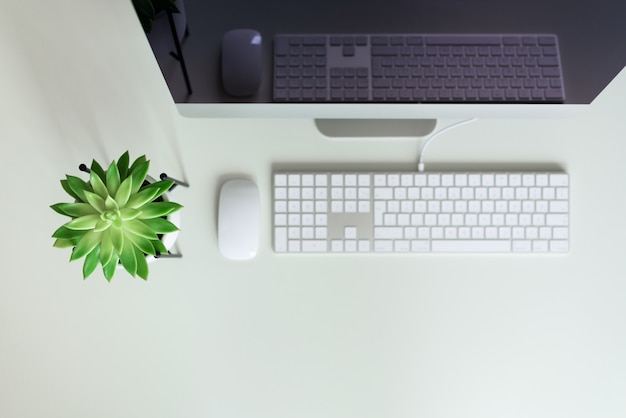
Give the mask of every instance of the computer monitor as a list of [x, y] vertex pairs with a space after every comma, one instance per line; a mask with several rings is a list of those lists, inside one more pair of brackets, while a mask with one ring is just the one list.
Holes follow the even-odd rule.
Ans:
[[[188, 91], [179, 63], [172, 56], [173, 45], [160, 52], [152, 46], [180, 114], [189, 117], [295, 117], [321, 119], [407, 119], [557, 117], [573, 115], [588, 104], [623, 67], [626, 57], [623, 46], [626, 30], [615, 22], [610, 7], [598, 7], [582, 0], [550, 2], [531, 0], [522, 3], [494, 1], [476, 3], [453, 0], [427, 0], [408, 2], [401, 0], [364, 0], [297, 2], [282, 0], [259, 2], [244, 0], [228, 2], [206, 2], [202, 0], [184, 0], [189, 35], [178, 29], [192, 93]], [[559, 36], [566, 96], [564, 104], [384, 103], [275, 103], [272, 99], [272, 52], [274, 35], [281, 33], [555, 33]], [[223, 34], [234, 28], [254, 28], [263, 35], [263, 80], [258, 94], [250, 98], [234, 98], [225, 94], [220, 84], [220, 44]], [[606, 21], [613, 31], [610, 36], [598, 31], [580, 31], [591, 16], [598, 21]], [[600, 0], [610, 6], [622, 7], [613, 0]], [[568, 20], [560, 17], [563, 9], [568, 8]], [[590, 62], [588, 57], [593, 55], [602, 62]], [[614, 41], [616, 32], [621, 42]]]

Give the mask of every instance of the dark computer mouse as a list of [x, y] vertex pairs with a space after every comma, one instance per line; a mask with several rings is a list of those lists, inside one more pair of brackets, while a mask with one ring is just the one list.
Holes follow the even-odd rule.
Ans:
[[254, 95], [260, 87], [262, 72], [262, 38], [260, 33], [251, 29], [235, 29], [224, 34], [222, 41], [222, 54], [221, 59], [222, 69], [222, 81], [225, 91], [232, 96], [241, 97], [246, 97]]

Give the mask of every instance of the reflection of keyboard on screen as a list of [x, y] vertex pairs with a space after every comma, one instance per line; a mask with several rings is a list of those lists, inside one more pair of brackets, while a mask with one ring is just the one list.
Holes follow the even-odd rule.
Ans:
[[499, 172], [367, 173], [363, 172], [329, 173], [292, 173], [274, 173], [273, 190], [273, 214], [274, 250], [279, 253], [434, 252], [463, 252], [494, 253], [505, 252], [560, 253], [569, 251], [569, 176], [562, 172]]
[[277, 35], [274, 39], [274, 59], [273, 96], [275, 101], [304, 102], [449, 102], [524, 103], [563, 102], [565, 98], [557, 36], [553, 35], [492, 35], [397, 34], [393, 35], [375, 34], [310, 34], [305, 35]]

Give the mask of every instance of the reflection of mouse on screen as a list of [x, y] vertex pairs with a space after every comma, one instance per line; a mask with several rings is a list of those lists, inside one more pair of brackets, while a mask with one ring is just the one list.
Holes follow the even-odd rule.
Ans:
[[239, 97], [248, 97], [254, 95], [260, 87], [262, 71], [262, 38], [259, 32], [251, 29], [237, 29], [229, 31], [225, 34], [222, 40], [222, 83], [226, 92], [232, 96]]

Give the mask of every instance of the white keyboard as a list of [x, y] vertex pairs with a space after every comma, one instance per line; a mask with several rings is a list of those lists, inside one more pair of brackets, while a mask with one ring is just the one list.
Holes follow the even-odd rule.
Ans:
[[413, 252], [540, 253], [563, 253], [569, 251], [569, 176], [563, 172], [485, 172], [367, 173], [361, 172], [331, 173], [311, 172], [307, 173], [275, 173], [273, 180], [273, 212], [274, 251], [278, 253], [409, 253]]

